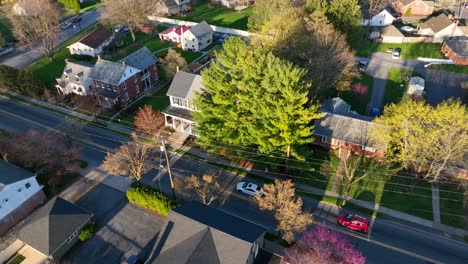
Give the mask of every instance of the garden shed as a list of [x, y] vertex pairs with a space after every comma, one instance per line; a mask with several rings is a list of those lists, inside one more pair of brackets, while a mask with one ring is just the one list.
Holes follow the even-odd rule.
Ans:
[[417, 96], [422, 96], [425, 85], [425, 80], [420, 77], [411, 77], [408, 88], [407, 93], [408, 95]]

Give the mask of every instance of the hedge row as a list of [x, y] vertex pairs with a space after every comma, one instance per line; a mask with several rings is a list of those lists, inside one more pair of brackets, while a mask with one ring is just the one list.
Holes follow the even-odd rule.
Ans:
[[163, 216], [167, 216], [170, 211], [176, 206], [176, 203], [162, 193], [149, 187], [145, 186], [137, 186], [137, 187], [129, 189], [126, 194], [129, 201], [136, 204], [154, 211]]
[[28, 71], [21, 70], [1, 64], [0, 67], [0, 87], [4, 88], [26, 95], [33, 97], [41, 97], [44, 92], [44, 85], [40, 81], [33, 77], [32, 73]]

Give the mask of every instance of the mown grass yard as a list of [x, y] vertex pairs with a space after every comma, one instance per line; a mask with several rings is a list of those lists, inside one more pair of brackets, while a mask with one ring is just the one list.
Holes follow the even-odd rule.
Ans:
[[233, 9], [222, 6], [218, 4], [214, 4], [207, 1], [197, 0], [193, 0], [191, 4], [194, 10], [185, 16], [175, 16], [171, 18], [178, 19], [187, 21], [200, 22], [205, 21], [210, 24], [225, 27], [243, 30], [247, 30], [247, 24], [249, 16], [251, 15], [253, 10], [252, 7], [247, 8], [241, 11], [237, 11]]
[[373, 43], [369, 43], [361, 41], [356, 41], [358, 42], [351, 43], [352, 48], [356, 50], [357, 55], [361, 57], [368, 57], [374, 52], [386, 52], [388, 48], [401, 48], [401, 59], [416, 59], [420, 57], [442, 59], [444, 59], [440, 51], [441, 45], [440, 43], [381, 43], [377, 44]]
[[3, 37], [7, 43], [16, 41], [13, 35], [11, 30], [11, 26], [6, 17], [0, 16], [0, 32]]
[[466, 65], [459, 65], [441, 64], [433, 64], [428, 67], [428, 69], [435, 70], [460, 73], [468, 74], [468, 66]]
[[384, 106], [391, 103], [398, 103], [405, 99], [406, 92], [409, 81], [407, 79], [407, 75], [411, 76], [412, 72], [408, 70], [404, 70], [397, 68], [393, 68], [389, 70], [384, 94], [383, 103]]

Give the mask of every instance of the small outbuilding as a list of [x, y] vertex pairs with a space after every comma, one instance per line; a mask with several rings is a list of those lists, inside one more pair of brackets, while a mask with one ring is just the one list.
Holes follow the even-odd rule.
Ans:
[[402, 43], [405, 37], [395, 26], [391, 25], [392, 26], [384, 27], [382, 29], [381, 35], [382, 39], [382, 42], [385, 43]]
[[409, 95], [413, 96], [417, 96], [419, 97], [423, 95], [423, 93], [425, 85], [425, 80], [420, 77], [411, 77], [408, 88], [407, 93]]

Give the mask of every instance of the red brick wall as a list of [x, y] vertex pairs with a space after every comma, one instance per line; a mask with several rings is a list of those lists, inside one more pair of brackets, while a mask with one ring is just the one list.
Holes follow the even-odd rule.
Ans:
[[156, 63], [150, 66], [151, 78], [150, 76], [152, 85], [154, 85], [159, 79], [159, 73], [158, 68]]
[[446, 43], [443, 43], [442, 48], [442, 52], [447, 53], [448, 58], [450, 58], [455, 64], [460, 65], [468, 65], [468, 58], [461, 57], [456, 54]]
[[399, 1], [397, 4], [397, 8], [400, 13], [404, 16], [406, 12], [410, 7], [411, 9], [411, 16], [428, 16], [432, 14], [433, 12], [433, 7], [430, 7], [425, 4], [421, 0], [417, 0], [412, 2], [406, 6], [404, 6], [402, 2]]
[[386, 152], [382, 150], [378, 150], [375, 152], [370, 152], [362, 150], [361, 146], [357, 144], [355, 144], [347, 143], [343, 141], [339, 141], [338, 144], [331, 144], [325, 143], [321, 141], [322, 136], [315, 136], [314, 144], [315, 144], [333, 149], [339, 149], [339, 148], [351, 150], [351, 152], [357, 155], [363, 155], [367, 157], [383, 157], [385, 153]]

